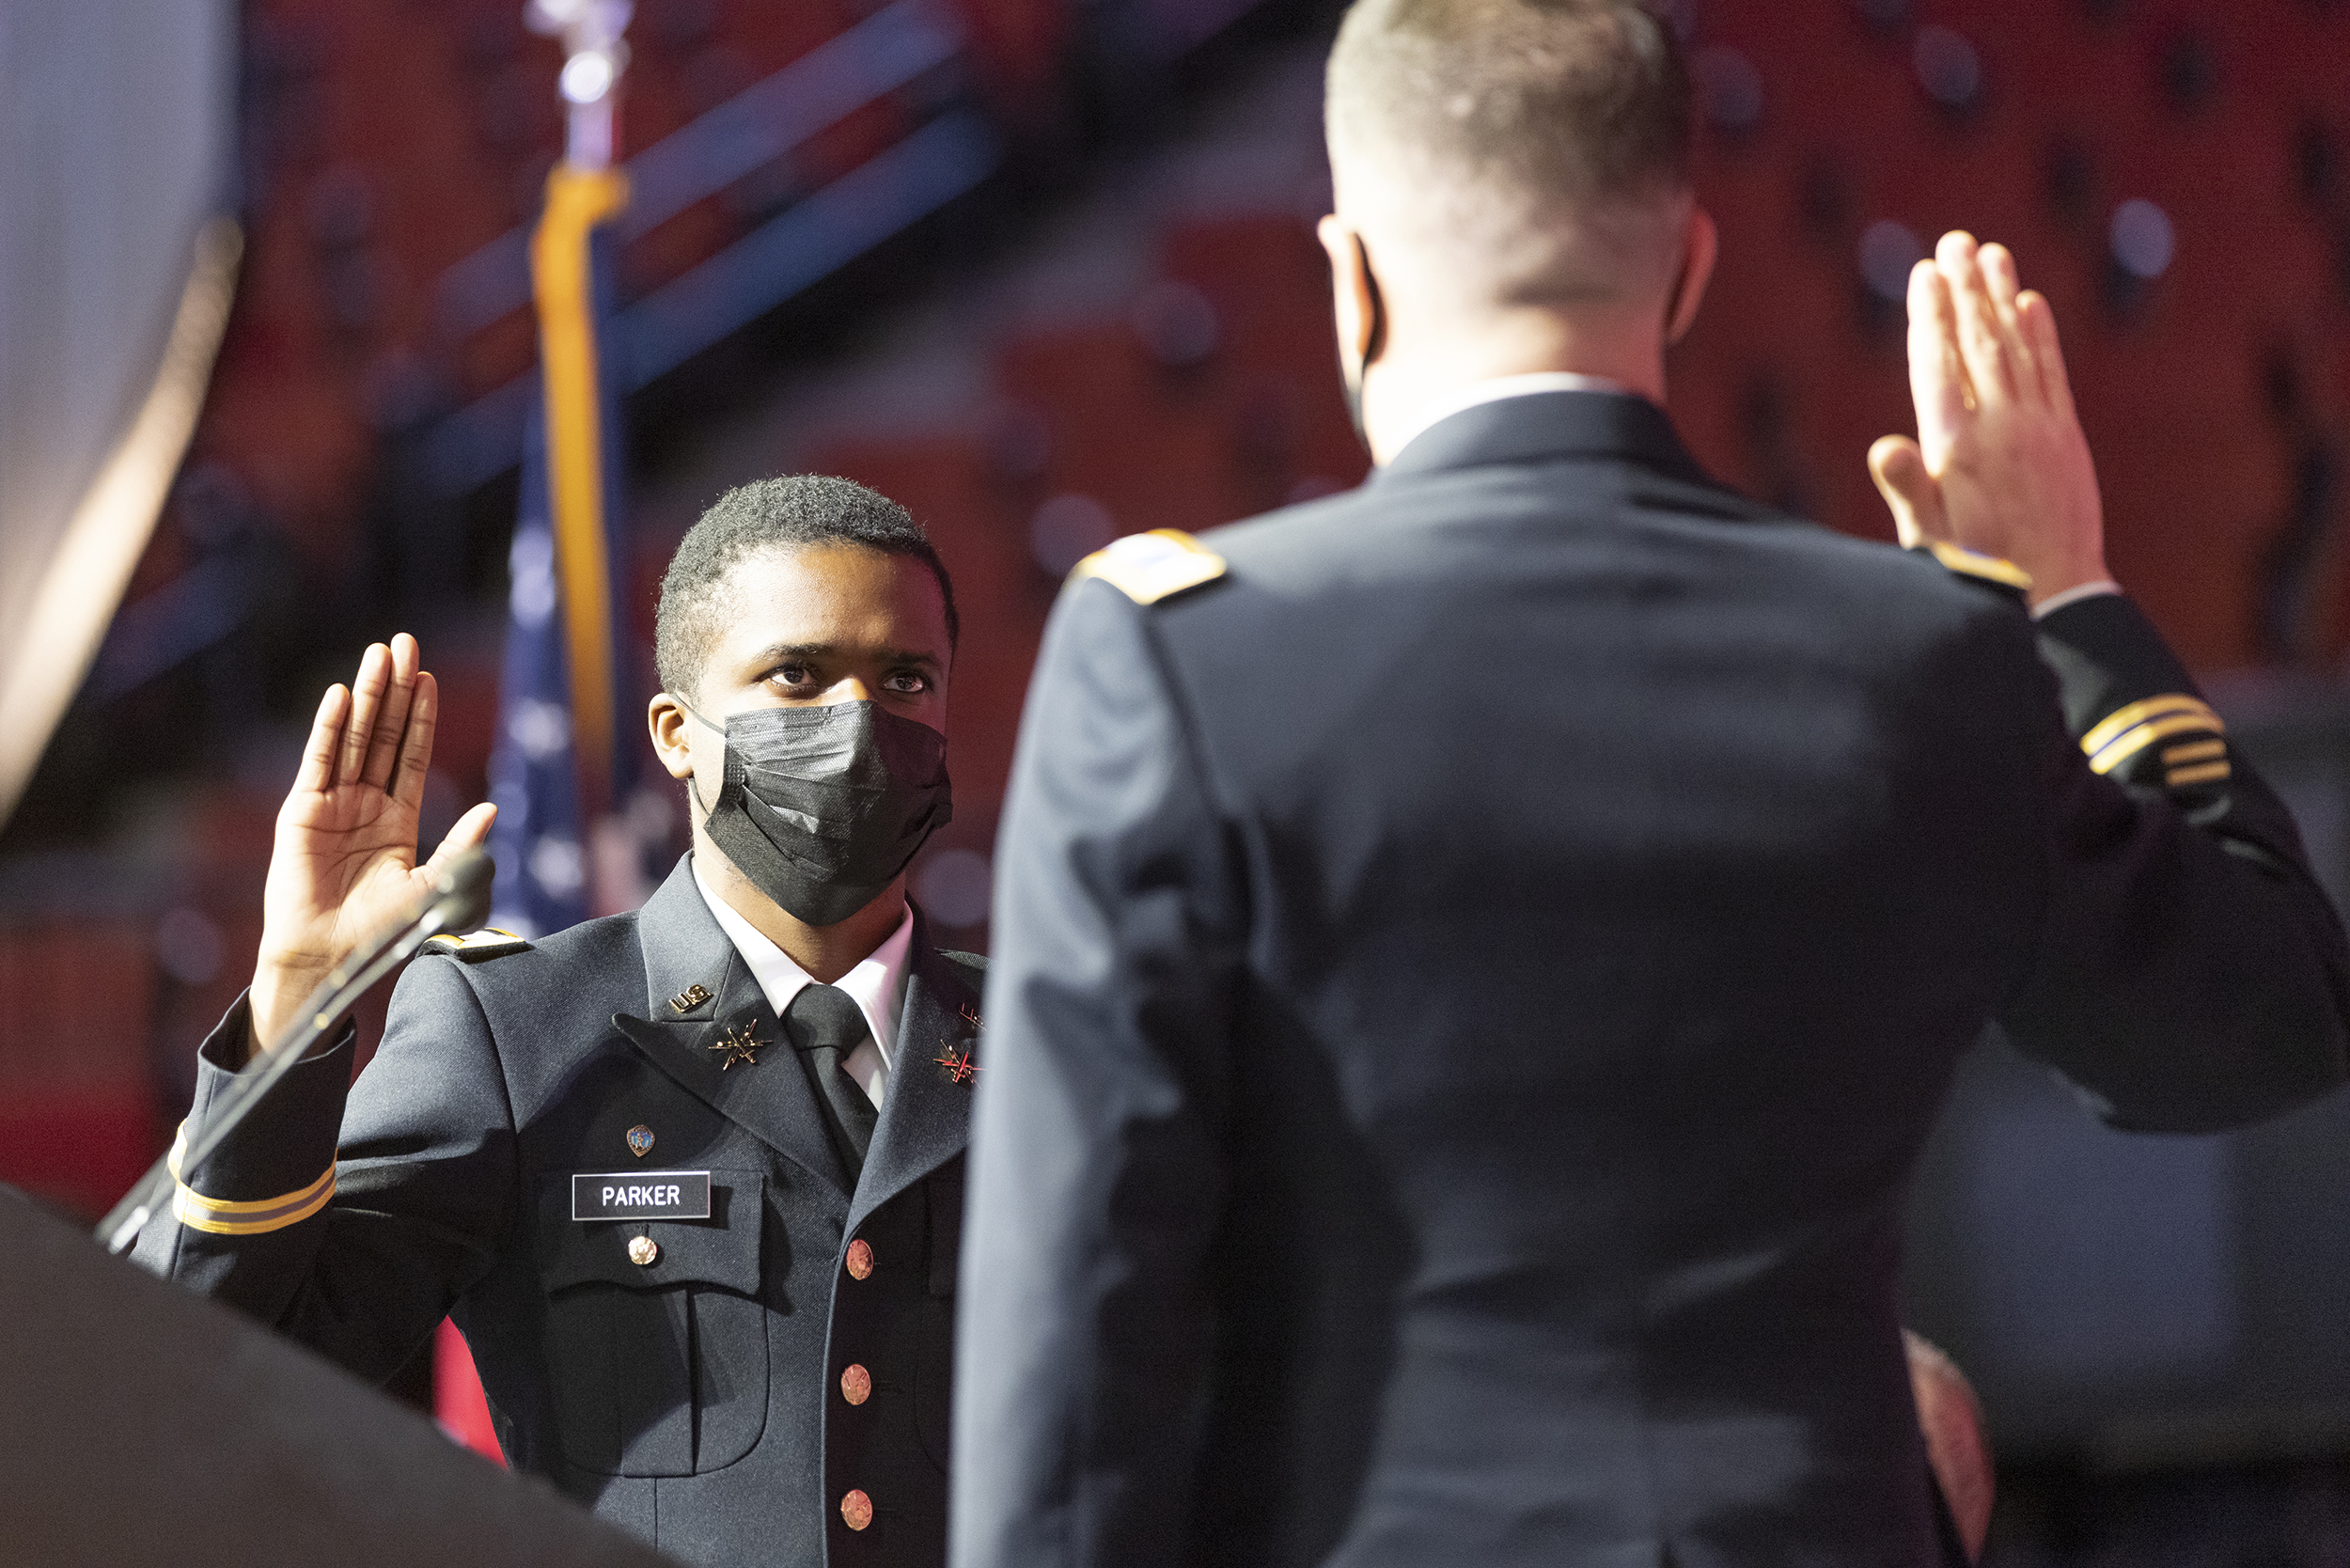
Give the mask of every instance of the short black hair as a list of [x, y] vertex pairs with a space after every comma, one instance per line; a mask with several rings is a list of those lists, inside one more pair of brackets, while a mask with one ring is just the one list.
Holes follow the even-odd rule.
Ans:
[[791, 475], [758, 481], [728, 491], [705, 511], [681, 541], [662, 582], [655, 620], [655, 653], [658, 676], [665, 691], [691, 696], [718, 632], [719, 599], [726, 577], [739, 559], [757, 551], [849, 544], [920, 561], [933, 576], [941, 591], [951, 652], [959, 638], [959, 619], [949, 574], [926, 533], [902, 506], [851, 479], [817, 475]]
[[1646, 198], [1687, 186], [1690, 169], [1693, 96], [1689, 73], [1672, 26], [1652, 0], [1357, 0], [1345, 16], [1327, 66], [1328, 114], [1334, 133], [1411, 148], [1472, 179], [1499, 176], [1521, 189], [1584, 206]]

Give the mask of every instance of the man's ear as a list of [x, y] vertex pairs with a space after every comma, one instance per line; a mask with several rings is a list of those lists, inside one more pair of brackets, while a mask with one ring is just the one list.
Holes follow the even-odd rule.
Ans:
[[693, 775], [693, 758], [687, 731], [687, 714], [682, 702], [673, 695], [663, 691], [655, 695], [649, 703], [648, 719], [651, 741], [666, 771], [675, 779], [687, 781]]
[[1372, 338], [1380, 317], [1374, 302], [1374, 284], [1368, 268], [1367, 250], [1357, 231], [1334, 214], [1320, 219], [1316, 233], [1332, 266], [1334, 311], [1342, 361], [1361, 366], [1373, 356], [1375, 348]]
[[1718, 256], [1718, 229], [1707, 211], [1692, 203], [1685, 231], [1681, 269], [1668, 306], [1664, 334], [1667, 345], [1677, 343], [1693, 324]]

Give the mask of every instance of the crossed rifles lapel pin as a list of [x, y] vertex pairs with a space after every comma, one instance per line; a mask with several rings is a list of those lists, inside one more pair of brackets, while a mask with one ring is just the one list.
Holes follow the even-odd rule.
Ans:
[[746, 1065], [757, 1065], [758, 1052], [769, 1043], [756, 1039], [750, 1021], [746, 1020], [730, 1026], [718, 1038], [708, 1045], [708, 1049], [722, 1054], [721, 1072], [728, 1071], [739, 1061]]
[[[942, 1068], [949, 1081], [968, 1085], [981, 1070], [967, 1043], [959, 1051], [943, 1038], [940, 1042], [941, 1054], [932, 1059]], [[979, 1017], [976, 1010], [967, 1002], [959, 1009], [962, 1018], [976, 1031], [979, 1025]]]

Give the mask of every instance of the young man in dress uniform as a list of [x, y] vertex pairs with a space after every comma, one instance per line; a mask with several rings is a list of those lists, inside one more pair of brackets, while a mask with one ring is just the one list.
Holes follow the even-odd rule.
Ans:
[[[943, 1558], [951, 1329], [979, 961], [937, 950], [903, 888], [908, 859], [949, 812], [943, 742], [957, 614], [937, 554], [902, 509], [846, 480], [792, 477], [729, 493], [684, 538], [662, 588], [652, 739], [692, 802], [694, 851], [642, 909], [530, 942], [489, 933], [438, 945], [399, 981], [380, 1054], [352, 1085], [350, 1034], [295, 1070], [220, 1152], [180, 1178], [173, 1213], [140, 1242], [142, 1262], [267, 1319], [363, 1375], [388, 1376], [451, 1314], [468, 1338], [507, 1455], [686, 1563], [935, 1567]], [[254, 987], [204, 1045], [197, 1112], [330, 967], [420, 886], [415, 821], [437, 714], [435, 685], [407, 636], [369, 649], [352, 689], [328, 692], [277, 830]], [[485, 805], [460, 821], [435, 859], [482, 841], [493, 813]]]
[[1910, 551], [1845, 539], [1755, 506], [1703, 475], [1663, 414], [1665, 345], [1691, 322], [1716, 244], [1688, 188], [1689, 86], [1668, 22], [1633, 0], [1360, 0], [1342, 25], [1327, 78], [1339, 339], [1379, 471], [1364, 488], [1198, 540], [1144, 535], [1087, 562], [1057, 605], [1032, 682], [998, 853], [988, 1070], [978, 1098], [957, 1411], [954, 1568], [1923, 1566], [1948, 1553], [1905, 1371], [1896, 1292], [1906, 1184], [1958, 1058], [1994, 1020], [2123, 1126], [2199, 1131], [2242, 1124], [2342, 1082], [2350, 954], [2285, 812], [2103, 562], [2097, 490], [2045, 301], [2019, 290], [2013, 259], [1955, 233], [1912, 280], [1912, 371], [1922, 437], [1872, 454]]

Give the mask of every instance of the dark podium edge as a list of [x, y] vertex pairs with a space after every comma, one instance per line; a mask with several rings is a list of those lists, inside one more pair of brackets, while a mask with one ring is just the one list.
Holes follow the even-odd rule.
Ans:
[[9, 1457], [0, 1495], [0, 1560], [55, 1568], [137, 1568], [151, 1563], [358, 1567], [489, 1561], [518, 1568], [663, 1568], [670, 1560], [599, 1521], [540, 1480], [513, 1476], [448, 1440], [432, 1422], [255, 1321], [107, 1255], [86, 1233], [0, 1187], [0, 1447]]

